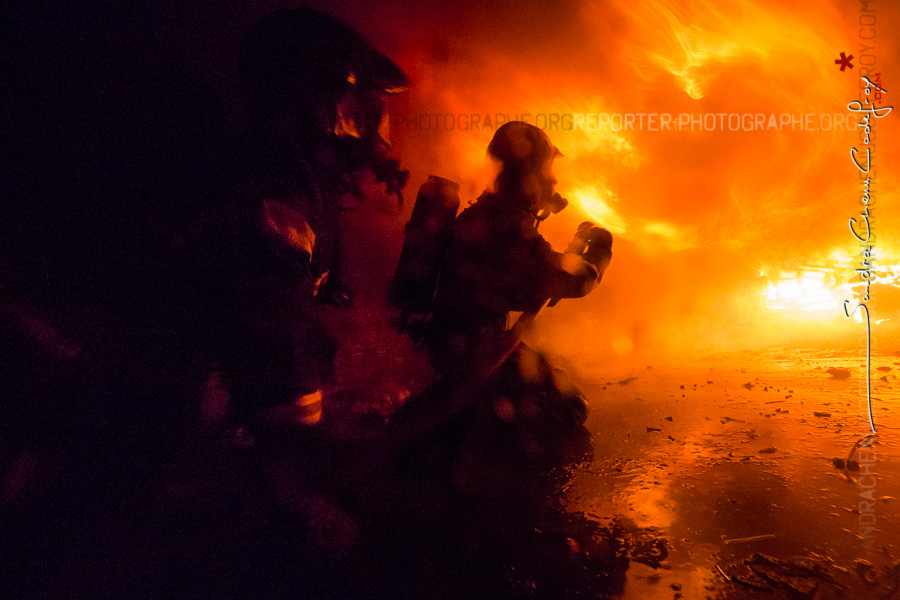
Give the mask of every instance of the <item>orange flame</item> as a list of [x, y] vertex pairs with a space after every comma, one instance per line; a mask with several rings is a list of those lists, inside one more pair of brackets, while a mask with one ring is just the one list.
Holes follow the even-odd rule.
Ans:
[[[416, 59], [409, 112], [442, 114], [519, 117], [543, 127], [565, 156], [555, 163], [559, 192], [571, 201], [570, 208], [541, 226], [541, 233], [556, 245], [564, 245], [577, 223], [588, 218], [610, 229], [615, 236], [614, 257], [600, 290], [582, 301], [565, 304], [572, 325], [601, 329], [610, 339], [634, 339], [634, 350], [679, 339], [727, 337], [732, 329], [775, 313], [809, 329], [809, 319], [840, 315], [843, 299], [860, 299], [859, 249], [846, 224], [860, 209], [858, 172], [849, 159], [849, 148], [860, 145], [855, 118], [845, 105], [859, 96], [859, 72], [841, 72], [833, 63], [840, 50], [860, 56], [857, 5], [844, 7], [817, 0], [782, 3], [775, 0], [661, 0], [644, 2], [586, 0], [551, 13], [537, 5], [522, 5], [528, 19], [474, 21], [453, 31], [455, 36], [429, 60]], [[482, 165], [494, 127], [393, 131], [413, 158], [412, 172], [433, 173], [460, 180], [464, 201], [474, 199], [490, 178]], [[900, 120], [891, 117], [878, 121], [878, 198], [872, 208], [880, 261], [875, 296], [897, 286], [899, 257], [888, 232], [900, 231], [897, 174], [890, 168], [900, 136]], [[718, 124], [714, 129], [627, 127], [614, 116], [646, 114], [693, 117], [720, 114], [751, 114], [753, 123], [787, 122], [783, 127], [733, 131]], [[900, 5], [879, 4], [878, 22], [887, 30], [898, 22]], [[885, 45], [878, 47], [878, 69], [897, 73], [898, 57]], [[569, 126], [550, 126], [549, 114], [567, 117]], [[803, 115], [812, 115], [816, 129], [806, 128]], [[771, 275], [761, 285], [760, 270]]]

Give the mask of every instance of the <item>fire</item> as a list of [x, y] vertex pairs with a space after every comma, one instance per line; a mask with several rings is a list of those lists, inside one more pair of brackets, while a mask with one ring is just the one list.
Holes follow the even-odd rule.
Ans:
[[[517, 31], [515, 24], [474, 21], [458, 30], [433, 57], [414, 61], [408, 114], [440, 116], [398, 129], [412, 173], [433, 173], [460, 181], [463, 202], [472, 201], [492, 178], [483, 168], [486, 147], [502, 118], [525, 120], [543, 128], [564, 155], [554, 163], [558, 192], [571, 201], [568, 209], [541, 225], [541, 234], [557, 247], [566, 245], [579, 221], [590, 220], [608, 228], [615, 236], [614, 257], [599, 293], [566, 305], [570, 318], [613, 339], [612, 323], [634, 340], [634, 351], [670, 345], [674, 339], [721, 339], [731, 345], [759, 343], [756, 335], [771, 318], [797, 322], [795, 328], [814, 335], [829, 318], [837, 319], [827, 327], [853, 329], [857, 324], [843, 317], [843, 301], [861, 301], [865, 287], [857, 271], [861, 259], [846, 222], [858, 214], [859, 182], [848, 152], [857, 140], [856, 119], [845, 106], [858, 95], [860, 62], [853, 72], [841, 72], [833, 62], [840, 50], [860, 56], [856, 7], [815, 0], [781, 3], [774, 0], [581, 0], [558, 11], [527, 3], [521, 8], [539, 28]], [[900, 262], [891, 233], [897, 230], [898, 178], [890, 166], [900, 134], [900, 118], [878, 120], [878, 187], [872, 207], [877, 251], [873, 314], [888, 315], [900, 300]], [[681, 117], [717, 116], [715, 129], [665, 129], [661, 115], [676, 122]], [[729, 129], [731, 112], [745, 122], [768, 124], [789, 114], [788, 128]], [[879, 46], [878, 71], [890, 73], [898, 59]], [[878, 5], [878, 23], [895, 23], [898, 6]], [[793, 127], [805, 114], [831, 128], [814, 130]], [[455, 127], [444, 128], [444, 114], [455, 118]], [[887, 104], [893, 91], [884, 76]], [[741, 327], [752, 332], [735, 342]], [[775, 337], [788, 328], [769, 328]]]
[[[831, 267], [818, 267], [808, 266], [795, 271], [780, 272], [778, 277], [769, 279], [762, 294], [764, 306], [769, 310], [799, 318], [819, 317], [826, 318], [843, 315], [843, 302], [848, 299], [854, 306], [862, 301], [866, 285], [855, 269], [854, 259], [842, 250], [836, 250], [830, 254], [835, 264]], [[872, 268], [872, 294], [877, 297], [889, 288], [900, 288], [900, 264], [876, 264]], [[862, 321], [861, 313], [855, 312], [854, 319], [858, 322]], [[882, 322], [890, 319], [882, 318], [875, 321]], [[766, 277], [764, 269], [760, 276]]]
[[836, 314], [840, 307], [843, 300], [835, 286], [834, 270], [825, 268], [811, 268], [798, 272], [782, 272], [778, 280], [769, 282], [764, 293], [767, 302], [766, 307], [773, 310], [799, 310], [805, 312], [813, 312], [828, 311]]
[[[743, 0], [732, 0], [725, 2], [678, 2], [661, 0], [653, 2], [620, 2], [619, 7], [643, 33], [630, 48], [629, 59], [651, 79], [656, 71], [665, 71], [675, 78], [679, 86], [691, 99], [703, 99], [720, 77], [731, 71], [759, 68], [777, 80], [794, 76], [801, 71], [806, 71], [805, 80], [814, 74], [818, 93], [839, 94], [840, 83], [828, 74], [826, 63], [814, 59], [821, 53], [830, 53], [837, 30], [836, 15], [823, 5], [807, 11], [789, 9], [774, 2]], [[772, 82], [770, 94], [780, 95], [784, 99], [799, 99], [789, 91], [785, 94], [780, 83]], [[777, 57], [790, 53], [793, 68]]]
[[652, 52], [648, 54], [667, 71], [676, 77], [684, 91], [693, 99], [701, 99], [704, 95], [704, 91], [709, 75], [711, 63], [726, 60], [735, 56], [741, 49], [737, 42], [704, 30], [696, 25], [688, 25], [684, 23], [686, 16], [668, 3], [659, 3], [654, 8], [652, 15], [658, 20], [658, 24], [671, 32], [677, 45], [673, 43], [674, 49], [667, 55]]
[[618, 201], [613, 192], [607, 188], [594, 184], [576, 187], [568, 196], [569, 200], [573, 202], [577, 210], [584, 212], [592, 222], [600, 223], [611, 232], [618, 235], [624, 235], [628, 230], [625, 220], [621, 216], [611, 205]]

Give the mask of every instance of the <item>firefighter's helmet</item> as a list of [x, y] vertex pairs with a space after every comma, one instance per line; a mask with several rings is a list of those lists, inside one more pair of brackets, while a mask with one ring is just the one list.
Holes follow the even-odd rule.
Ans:
[[[283, 9], [275, 12], [256, 23], [247, 35], [242, 51], [240, 63], [241, 74], [251, 112], [265, 112], [274, 106], [291, 104], [311, 118], [321, 118], [325, 113], [331, 121], [338, 118], [336, 105], [349, 95], [369, 96], [374, 93], [392, 94], [404, 91], [410, 83], [404, 71], [386, 56], [377, 51], [358, 33], [340, 21], [329, 16], [307, 9]], [[336, 122], [316, 123], [327, 132], [335, 131]]]
[[488, 155], [500, 163], [499, 171], [493, 183], [493, 189], [498, 199], [506, 205], [532, 214], [539, 220], [562, 209], [566, 202], [553, 190], [556, 182], [552, 172], [552, 160], [562, 155], [550, 140], [547, 134], [536, 126], [520, 121], [512, 121], [499, 127], [488, 147]]
[[504, 171], [514, 171], [523, 175], [540, 171], [546, 162], [562, 155], [558, 149], [552, 143], [548, 135], [538, 127], [522, 121], [511, 121], [498, 128], [489, 145], [487, 151], [489, 155], [500, 162]]

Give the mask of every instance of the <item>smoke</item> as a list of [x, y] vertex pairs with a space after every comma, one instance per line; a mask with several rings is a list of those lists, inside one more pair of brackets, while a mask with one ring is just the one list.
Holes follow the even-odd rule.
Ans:
[[[861, 250], [848, 231], [848, 220], [860, 213], [861, 184], [848, 152], [860, 143], [856, 117], [845, 106], [858, 96], [863, 53], [876, 57], [889, 105], [900, 92], [897, 64], [900, 4], [873, 2], [875, 40], [861, 40], [861, 4], [829, 1], [709, 0], [488, 2], [471, 0], [423, 5], [409, 0], [373, 4], [345, 0], [301, 3], [343, 19], [404, 68], [413, 83], [409, 93], [391, 100], [390, 131], [395, 153], [413, 174], [406, 192], [410, 197], [430, 173], [459, 181], [464, 204], [475, 199], [489, 180], [484, 150], [502, 120], [521, 118], [543, 127], [565, 156], [556, 162], [559, 192], [570, 199], [570, 207], [541, 226], [543, 234], [557, 247], [564, 246], [579, 221], [594, 220], [614, 232], [614, 259], [599, 289], [585, 299], [565, 301], [539, 318], [538, 342], [564, 355], [645, 353], [753, 347], [761, 343], [786, 344], [802, 338], [829, 344], [843, 331], [855, 340], [856, 326], [837, 311], [812, 318], [787, 318], [766, 309], [761, 295], [767, 282], [808, 267], [835, 268], [835, 286], [850, 281]], [[896, 207], [898, 114], [878, 120], [875, 157], [877, 184], [872, 209], [878, 259], [885, 264], [900, 262], [894, 235], [900, 228]], [[299, 3], [274, 1], [232, 6], [226, 15], [199, 4], [189, 10], [208, 25], [194, 38], [197, 49], [215, 32], [227, 31], [235, 44], [246, 24], [274, 9]], [[381, 254], [385, 279], [398, 255], [406, 214], [377, 220], [364, 252]], [[842, 72], [833, 62], [842, 51], [853, 55], [856, 68]], [[221, 43], [211, 61], [227, 63], [235, 45]], [[836, 269], [835, 252], [853, 258]]]
[[[810, 266], [833, 267], [835, 250], [854, 257], [860, 252], [848, 229], [848, 219], [859, 214], [861, 187], [848, 150], [859, 143], [857, 120], [845, 106], [860, 94], [858, 71], [841, 72], [833, 61], [841, 51], [860, 55], [859, 7], [819, 1], [782, 3], [766, 0], [621, 2], [586, 0], [579, 3], [462, 2], [425, 8], [402, 2], [374, 9], [346, 4], [332, 9], [401, 63], [414, 81], [408, 96], [392, 106], [392, 135], [395, 147], [413, 173], [412, 190], [431, 173], [461, 182], [464, 202], [474, 200], [487, 182], [483, 151], [502, 118], [524, 118], [544, 128], [566, 157], [557, 161], [558, 190], [571, 201], [569, 209], [542, 225], [542, 233], [559, 248], [580, 220], [591, 219], [607, 226], [615, 234], [614, 259], [600, 288], [586, 299], [567, 301], [540, 317], [539, 343], [565, 355], [726, 349], [803, 342], [830, 343], [857, 327], [838, 312], [785, 318], [765, 309], [762, 296], [766, 280]], [[898, 262], [892, 232], [897, 230], [896, 174], [888, 167], [896, 157], [897, 118], [878, 121], [878, 200], [872, 208], [882, 262]], [[897, 64], [897, 5], [877, 5], [877, 64], [888, 92]], [[847, 282], [847, 270], [836, 274], [835, 284]], [[669, 129], [662, 128], [661, 115], [669, 115]], [[671, 125], [688, 114], [680, 130]]]
[[[409, 0], [381, 3], [343, 2], [300, 2], [343, 19], [404, 68], [413, 82], [408, 94], [392, 99], [390, 132], [395, 153], [413, 174], [406, 192], [410, 197], [430, 173], [459, 181], [464, 204], [477, 198], [490, 176], [484, 150], [501, 120], [523, 118], [543, 127], [566, 157], [557, 160], [558, 191], [570, 199], [570, 208], [541, 225], [543, 235], [560, 248], [581, 220], [595, 220], [615, 233], [614, 258], [599, 289], [584, 299], [565, 301], [539, 318], [538, 342], [569, 357], [586, 351], [597, 355], [740, 348], [808, 340], [830, 344], [842, 331], [855, 341], [856, 326], [839, 312], [786, 316], [767, 310], [762, 296], [766, 283], [808, 267], [834, 268], [834, 286], [850, 282], [859, 261], [860, 247], [850, 235], [847, 221], [861, 211], [859, 173], [849, 160], [849, 148], [860, 144], [856, 119], [845, 106], [859, 95], [859, 69], [874, 56], [890, 103], [896, 91], [900, 5], [884, 2], [865, 5], [873, 10], [875, 40], [860, 39], [862, 5], [853, 2], [749, 0], [709, 0], [488, 2], [471, 0], [423, 5]], [[900, 113], [878, 120], [875, 157], [877, 183], [872, 211], [878, 259], [885, 264], [900, 263], [894, 234], [898, 229], [896, 158]], [[242, 29], [264, 13], [299, 3], [272, 1], [233, 5], [225, 14], [200, 3], [187, 10], [206, 25], [195, 38], [193, 53], [215, 32], [228, 31], [233, 44], [208, 44], [220, 49], [210, 62], [227, 63]], [[367, 257], [379, 254], [381, 280], [387, 280], [399, 250], [406, 214], [374, 220], [363, 247]], [[874, 312], [890, 310], [885, 286], [875, 286]], [[834, 61], [841, 52], [854, 55], [855, 68], [841, 72]], [[835, 252], [853, 259], [836, 265]]]

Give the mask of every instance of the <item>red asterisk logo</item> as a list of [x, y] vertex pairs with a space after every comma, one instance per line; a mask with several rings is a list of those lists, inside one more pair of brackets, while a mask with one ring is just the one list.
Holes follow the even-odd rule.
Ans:
[[846, 67], [853, 68], [853, 64], [850, 62], [853, 58], [853, 55], [846, 56], [844, 52], [840, 52], [840, 59], [834, 60], [835, 64], [840, 65], [840, 69], [843, 73]]

